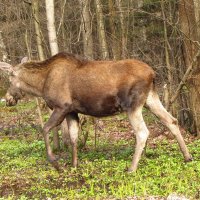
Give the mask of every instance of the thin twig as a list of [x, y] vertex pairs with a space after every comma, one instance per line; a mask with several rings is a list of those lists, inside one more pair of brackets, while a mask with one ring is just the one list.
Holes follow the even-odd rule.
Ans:
[[200, 56], [200, 49], [199, 49], [196, 54], [193, 58], [192, 62], [191, 63], [187, 69], [180, 83], [179, 84], [177, 89], [174, 94], [172, 98], [171, 97], [170, 105], [176, 100], [180, 92], [180, 91], [187, 80], [192, 72], [194, 67], [195, 62], [196, 64], [197, 58], [198, 57]]
[[63, 8], [62, 11], [61, 18], [57, 31], [57, 36], [59, 34], [61, 26], [63, 22], [64, 17], [64, 13], [66, 4], [66, 0], [64, 0], [64, 2], [62, 8]]

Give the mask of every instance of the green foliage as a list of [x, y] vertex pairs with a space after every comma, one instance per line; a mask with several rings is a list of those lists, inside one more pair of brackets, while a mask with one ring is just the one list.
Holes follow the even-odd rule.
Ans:
[[[4, 140], [0, 146], [0, 155], [1, 159], [0, 166], [0, 194], [5, 198], [16, 199], [28, 199], [33, 198], [37, 199], [52, 198], [82, 199], [93, 198], [99, 199], [112, 197], [119, 198], [124, 198], [130, 196], [144, 197], [149, 196], [166, 196], [171, 193], [183, 194], [194, 199], [200, 188], [200, 166], [198, 153], [200, 146], [200, 141], [197, 141], [190, 145], [190, 149], [194, 157], [194, 161], [186, 164], [184, 163], [176, 145], [169, 145], [164, 142], [158, 143], [157, 149], [148, 148], [140, 163], [138, 172], [129, 174], [125, 171], [130, 164], [132, 151], [132, 145], [123, 143], [110, 142], [99, 144], [98, 149], [94, 150], [91, 146], [87, 151], [80, 152], [80, 164], [78, 169], [72, 169], [69, 164], [60, 174], [54, 170], [46, 161], [44, 150], [44, 145], [42, 141], [34, 141], [30, 144], [24, 141], [12, 140]], [[64, 166], [65, 161], [62, 158], [59, 165]]]
[[[151, 141], [149, 140], [145, 154], [140, 161], [137, 173], [127, 173], [127, 169], [130, 164], [134, 150], [135, 143], [134, 139], [125, 137], [129, 128], [126, 116], [123, 114], [112, 118], [106, 118], [101, 120], [107, 125], [101, 127], [103, 130], [99, 136], [96, 149], [94, 143], [93, 127], [91, 123], [87, 125], [90, 127], [88, 140], [86, 148], [79, 150], [79, 165], [77, 169], [71, 168], [71, 155], [67, 157], [61, 153], [59, 163], [61, 168], [61, 172], [56, 171], [46, 160], [45, 148], [43, 139], [31, 136], [36, 134], [32, 128], [26, 129], [27, 137], [22, 137], [17, 134], [13, 137], [5, 136], [3, 132], [0, 132], [0, 199], [53, 199], [114, 199], [124, 199], [128, 197], [136, 197], [139, 199], [143, 199], [149, 196], [161, 197], [165, 197], [172, 193], [182, 194], [192, 199], [198, 199], [198, 195], [200, 190], [200, 158], [199, 154], [200, 144], [200, 139], [190, 143], [189, 148], [195, 160], [190, 163], [184, 163], [182, 156], [176, 143], [164, 139]], [[153, 117], [149, 117], [144, 109], [145, 118], [149, 125], [157, 119]], [[20, 105], [20, 108], [27, 109], [35, 106], [30, 104], [28, 105]], [[120, 134], [120, 138], [116, 139], [115, 131]], [[107, 133], [111, 134], [108, 137]]]

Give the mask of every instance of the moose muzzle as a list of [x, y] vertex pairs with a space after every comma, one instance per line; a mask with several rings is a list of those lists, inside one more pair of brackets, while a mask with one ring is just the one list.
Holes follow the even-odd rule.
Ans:
[[11, 94], [7, 92], [5, 96], [6, 100], [6, 106], [15, 106], [17, 103], [18, 99], [17, 99], [11, 95], [9, 95]]

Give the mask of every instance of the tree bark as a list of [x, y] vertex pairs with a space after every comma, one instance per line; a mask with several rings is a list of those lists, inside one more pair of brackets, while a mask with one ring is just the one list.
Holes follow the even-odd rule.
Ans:
[[[179, 11], [180, 27], [183, 34], [184, 32], [183, 45], [183, 49], [186, 67], [189, 68], [194, 59], [194, 58], [199, 50], [200, 46], [196, 46], [199, 41], [197, 30], [197, 21], [195, 15], [196, 9], [195, 11], [194, 1], [192, 0], [180, 0], [179, 3]], [[189, 92], [188, 95], [188, 101], [190, 112], [192, 113], [193, 119], [191, 126], [192, 132], [195, 132], [199, 137], [200, 135], [200, 82], [200, 58], [198, 57], [196, 61], [193, 65], [194, 70], [193, 71], [187, 82]]]
[[101, 54], [103, 59], [107, 59], [109, 58], [109, 54], [106, 38], [105, 27], [103, 17], [102, 5], [100, 0], [95, 0], [96, 7], [97, 21], [98, 31], [99, 35], [99, 39], [101, 50]]
[[197, 24], [197, 30], [198, 38], [200, 38], [200, 1], [198, 0], [194, 0], [195, 15]]
[[59, 25], [57, 31], [57, 36], [58, 38], [60, 34], [61, 39], [59, 40], [62, 41], [62, 42], [59, 47], [60, 50], [70, 52], [70, 45], [71, 41], [70, 40], [70, 34], [69, 30], [66, 30], [65, 25], [65, 17], [67, 10], [68, 12], [67, 6], [66, 6], [68, 1], [66, 0], [62, 0], [61, 3], [62, 1], [60, 8], [61, 15]]
[[109, 23], [111, 31], [112, 41], [112, 49], [113, 57], [115, 60], [119, 60], [120, 58], [120, 46], [117, 32], [117, 28], [115, 23], [116, 15], [116, 10], [114, 6], [114, 2], [113, 0], [109, 0], [109, 11], [110, 15], [109, 19]]
[[43, 49], [42, 44], [42, 40], [40, 27], [39, 14], [39, 0], [33, 0], [32, 3], [32, 10], [34, 19], [34, 23], [36, 35], [37, 47], [40, 60], [44, 60], [45, 58]]
[[[38, 55], [40, 60], [44, 60], [45, 58], [43, 49], [42, 44], [41, 33], [40, 29], [39, 14], [39, 0], [32, 0], [32, 4], [31, 5], [33, 14], [34, 22], [36, 37], [37, 47], [38, 51]], [[36, 97], [35, 99], [37, 107], [38, 115], [39, 115], [40, 123], [43, 128], [44, 124], [42, 117], [42, 112], [40, 106], [39, 99]]]
[[2, 61], [4, 62], [8, 62], [9, 61], [8, 57], [8, 53], [7, 53], [5, 44], [3, 40], [2, 30], [1, 32], [0, 30], [0, 50], [2, 54]]
[[122, 6], [122, 0], [118, 0], [116, 1], [117, 3], [118, 8], [119, 12], [119, 15], [121, 27], [121, 44], [122, 54], [122, 58], [126, 58], [126, 45], [127, 47], [126, 40], [127, 42], [126, 33], [125, 22]]
[[167, 79], [168, 84], [166, 84], [166, 88], [165, 89], [167, 90], [165, 94], [168, 94], [164, 97], [165, 101], [165, 106], [168, 111], [169, 109], [170, 101], [172, 90], [173, 81], [172, 72], [172, 68], [170, 62], [169, 47], [168, 49], [169, 44], [167, 32], [167, 28], [165, 12], [164, 5], [164, 0], [161, 0], [161, 7], [163, 22], [164, 35], [164, 39], [165, 43], [164, 41], [165, 55], [165, 60], [167, 71], [167, 77], [168, 81]]
[[58, 53], [59, 50], [58, 47], [57, 39], [56, 34], [55, 22], [54, 9], [54, 0], [45, 0], [46, 9], [47, 23], [48, 34], [49, 38], [49, 42], [51, 53], [52, 56]]
[[81, 27], [83, 39], [84, 55], [89, 58], [92, 59], [93, 57], [93, 46], [92, 29], [92, 24], [90, 15], [89, 10], [89, 0], [79, 0], [80, 6], [82, 10], [82, 11], [81, 15], [82, 13]]

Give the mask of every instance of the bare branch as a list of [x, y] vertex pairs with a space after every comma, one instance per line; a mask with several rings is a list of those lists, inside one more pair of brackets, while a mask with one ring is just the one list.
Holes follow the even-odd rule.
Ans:
[[200, 55], [200, 49], [199, 49], [193, 59], [191, 63], [187, 69], [180, 83], [179, 84], [177, 89], [171, 99], [170, 104], [171, 105], [177, 98], [183, 86], [189, 77], [192, 72], [194, 68], [194, 64], [196, 63], [197, 59]]
[[64, 13], [66, 4], [66, 0], [64, 0], [64, 2], [62, 8], [62, 12], [60, 21], [57, 31], [57, 36], [59, 34], [61, 26], [63, 22], [64, 18]]

